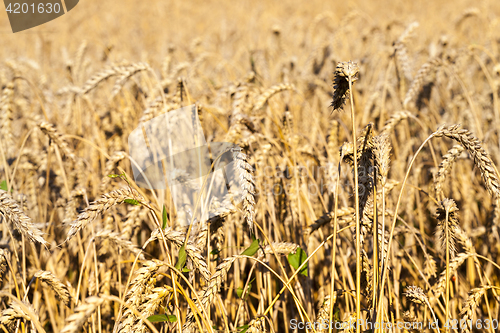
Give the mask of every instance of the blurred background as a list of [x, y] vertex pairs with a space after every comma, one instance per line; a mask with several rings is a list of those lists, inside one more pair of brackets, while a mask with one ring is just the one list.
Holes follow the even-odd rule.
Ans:
[[[0, 10], [0, 29], [2, 46], [0, 53], [3, 59], [27, 57], [40, 63], [45, 70], [57, 71], [62, 68], [50, 68], [67, 52], [75, 52], [84, 40], [89, 44], [89, 51], [100, 58], [110, 49], [108, 61], [148, 61], [154, 66], [156, 62], [160, 62], [172, 45], [181, 49], [186, 48], [197, 38], [205, 51], [218, 52], [229, 61], [238, 55], [265, 48], [272, 40], [271, 30], [277, 27], [281, 29], [283, 43], [292, 51], [299, 45], [314, 45], [315, 40], [321, 40], [322, 36], [336, 33], [348, 13], [359, 12], [358, 21], [352, 29], [345, 31], [345, 42], [349, 47], [339, 47], [333, 51], [344, 59], [359, 58], [374, 50], [358, 50], [355, 46], [361, 42], [360, 37], [368, 38], [372, 29], [389, 29], [395, 40], [410, 22], [417, 21], [421, 24], [416, 43], [430, 43], [444, 34], [465, 44], [496, 41], [500, 8], [498, 1], [470, 1], [466, 0], [452, 1], [414, 1], [410, 2], [390, 1], [279, 1], [164, 1], [158, 0], [144, 1], [122, 0], [118, 1], [81, 0], [75, 9], [55, 20], [23, 32], [12, 34], [6, 12]], [[454, 20], [472, 6], [481, 12], [457, 28]], [[318, 14], [330, 14], [312, 31], [307, 29]], [[244, 64], [233, 63], [239, 71]], [[92, 66], [99, 67], [99, 63], [93, 62]]]

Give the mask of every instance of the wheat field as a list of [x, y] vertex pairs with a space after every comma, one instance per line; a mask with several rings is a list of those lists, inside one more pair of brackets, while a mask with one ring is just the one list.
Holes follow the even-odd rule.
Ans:
[[[241, 332], [499, 332], [500, 307], [500, 127], [500, 2], [494, 0], [417, 2], [365, 1], [346, 2], [194, 1], [83, 1], [67, 15], [28, 31], [11, 34], [7, 14], [0, 15], [1, 46], [0, 51], [0, 332]], [[194, 104], [207, 142], [228, 142], [241, 148], [231, 150], [241, 190], [237, 200], [213, 201], [214, 217], [198, 220], [175, 204], [170, 189], [149, 189], [135, 179], [128, 135], [150, 120]], [[177, 141], [188, 140], [180, 132]]]

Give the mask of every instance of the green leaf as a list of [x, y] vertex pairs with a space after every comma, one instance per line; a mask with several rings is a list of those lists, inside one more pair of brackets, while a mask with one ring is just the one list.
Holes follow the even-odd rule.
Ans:
[[255, 239], [252, 243], [241, 255], [252, 256], [258, 251], [259, 247], [259, 241], [261, 240]]
[[184, 243], [179, 250], [178, 261], [175, 266], [176, 269], [180, 271], [183, 269], [186, 262], [187, 255], [186, 253]]
[[[236, 291], [238, 298], [242, 298], [244, 289], [240, 287], [239, 286], [236, 290]], [[254, 278], [248, 283], [246, 295], [250, 292], [252, 286], [252, 282], [256, 279]]]
[[334, 310], [334, 316], [333, 316], [335, 320], [335, 321], [339, 322], [340, 320], [340, 309], [339, 307], [335, 307]]
[[0, 183], [0, 189], [6, 191], [8, 190], [7, 185], [7, 184], [6, 180], [2, 180]]
[[116, 178], [121, 177], [121, 175], [115, 174], [109, 174], [108, 177], [112, 178]]
[[132, 199], [125, 199], [124, 202], [132, 205], [140, 205], [140, 202], [138, 200]]
[[150, 322], [154, 323], [161, 322], [176, 322], [177, 320], [176, 316], [172, 315], [158, 314], [160, 315], [153, 315], [147, 318]]
[[214, 258], [210, 258], [210, 261], [215, 261], [219, 260], [219, 256], [221, 251], [216, 249], [214, 249], [209, 253], [214, 256], [212, 257]]
[[238, 298], [241, 298], [243, 293], [243, 289], [242, 287], [238, 287], [236, 290], [236, 291]]
[[[296, 269], [297, 269], [304, 263], [307, 258], [307, 254], [299, 247], [298, 247], [294, 255], [290, 253], [288, 256], [288, 261], [291, 266]], [[303, 275], [308, 276], [307, 267], [308, 269], [308, 263], [306, 263], [302, 268], [299, 273]]]
[[162, 218], [162, 229], [165, 229], [166, 228], [168, 219], [167, 218], [167, 213], [165, 205], [163, 205]]
[[190, 272], [191, 270], [186, 267], [185, 266], [182, 270], [183, 274], [185, 272]]
[[237, 329], [243, 329], [238, 333], [243, 333], [247, 332], [248, 328], [249, 330], [249, 326], [248, 324], [243, 326], [237, 327]]

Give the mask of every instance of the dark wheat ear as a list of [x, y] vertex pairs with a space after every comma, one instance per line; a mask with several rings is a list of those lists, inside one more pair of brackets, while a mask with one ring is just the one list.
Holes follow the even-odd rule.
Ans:
[[464, 327], [461, 326], [461, 333], [468, 333], [472, 332], [473, 326], [473, 317], [482, 297], [487, 290], [491, 288], [490, 286], [480, 286], [482, 287], [472, 289], [469, 293], [468, 297], [464, 303], [461, 310], [460, 315], [462, 317], [461, 322], [465, 323]]
[[348, 95], [349, 91], [349, 83], [348, 78], [351, 77], [352, 82], [357, 81], [358, 77], [359, 70], [358, 66], [354, 63], [350, 62], [338, 62], [334, 75], [334, 91], [333, 100], [331, 104], [333, 111], [335, 111], [343, 107], [345, 100]]

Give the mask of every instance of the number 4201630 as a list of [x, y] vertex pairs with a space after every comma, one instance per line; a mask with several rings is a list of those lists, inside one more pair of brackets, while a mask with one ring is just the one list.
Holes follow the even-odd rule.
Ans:
[[53, 13], [59, 13], [61, 10], [61, 5], [58, 3], [38, 3], [36, 6], [34, 3], [30, 4], [26, 3], [10, 3], [5, 10], [9, 13], [19, 14], [24, 13], [24, 14], [29, 13], [41, 13], [39, 14], [46, 13], [48, 14]]

